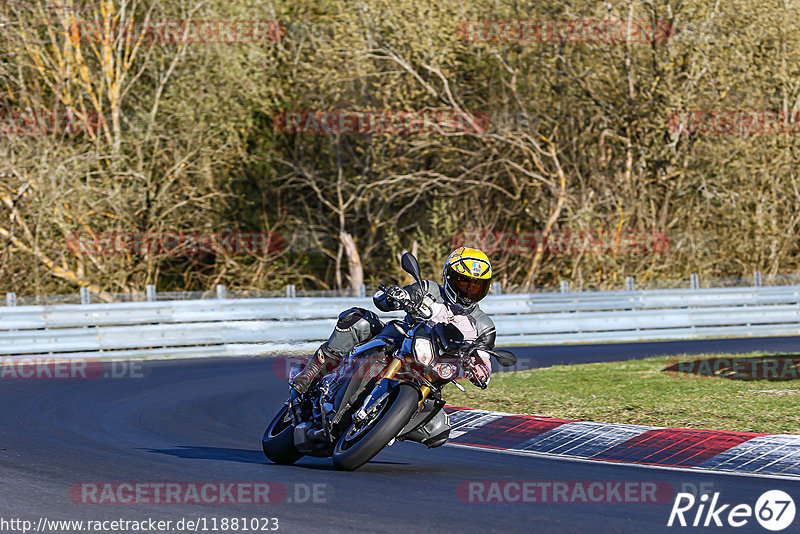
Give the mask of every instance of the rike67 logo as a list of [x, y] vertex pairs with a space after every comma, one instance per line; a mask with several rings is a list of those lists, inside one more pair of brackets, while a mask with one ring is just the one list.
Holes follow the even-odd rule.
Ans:
[[762, 494], [757, 500], [754, 507], [744, 503], [736, 504], [727, 503], [723, 504], [720, 500], [720, 492], [715, 492], [710, 496], [706, 492], [697, 498], [691, 493], [677, 493], [668, 521], [667, 526], [695, 527], [724, 526], [737, 528], [750, 524], [753, 518], [764, 528], [771, 531], [782, 531], [791, 525], [794, 520], [796, 512], [795, 504], [791, 496], [780, 490], [770, 490]]

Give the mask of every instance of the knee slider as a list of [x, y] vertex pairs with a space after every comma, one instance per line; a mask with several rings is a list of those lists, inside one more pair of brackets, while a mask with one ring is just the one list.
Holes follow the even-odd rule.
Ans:
[[350, 328], [360, 320], [369, 311], [362, 308], [354, 307], [343, 312], [339, 315], [336, 328], [340, 330], [346, 330]]
[[345, 331], [355, 328], [360, 333], [369, 336], [374, 336], [382, 330], [383, 325], [377, 315], [371, 311], [361, 308], [355, 307], [342, 312], [339, 316], [336, 326], [336, 330]]

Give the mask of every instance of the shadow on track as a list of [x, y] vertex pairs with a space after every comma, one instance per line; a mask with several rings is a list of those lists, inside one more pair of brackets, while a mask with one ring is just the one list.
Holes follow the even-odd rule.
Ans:
[[[245, 463], [269, 465], [276, 465], [266, 459], [261, 450], [252, 450], [228, 448], [195, 446], [178, 446], [173, 448], [163, 449], [139, 449], [150, 453], [163, 454], [188, 459], [211, 460], [218, 460]], [[309, 464], [297, 463], [295, 467], [306, 469], [325, 470], [336, 470], [332, 465]], [[376, 465], [411, 465], [404, 462], [373, 461], [368, 464]]]
[[228, 448], [193, 446], [179, 446], [174, 448], [164, 449], [139, 449], [152, 453], [164, 454], [188, 459], [219, 460], [244, 463], [261, 464], [267, 464], [269, 463], [261, 450], [251, 450]]

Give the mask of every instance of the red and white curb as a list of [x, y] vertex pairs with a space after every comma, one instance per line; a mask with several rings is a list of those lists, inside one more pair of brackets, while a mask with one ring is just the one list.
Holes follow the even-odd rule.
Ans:
[[636, 425], [599, 423], [540, 417], [447, 406], [452, 428], [449, 443], [453, 444], [527, 453], [543, 453], [590, 460], [680, 468], [696, 468], [768, 475], [800, 476], [800, 435], [777, 435], [756, 433], [655, 427]]

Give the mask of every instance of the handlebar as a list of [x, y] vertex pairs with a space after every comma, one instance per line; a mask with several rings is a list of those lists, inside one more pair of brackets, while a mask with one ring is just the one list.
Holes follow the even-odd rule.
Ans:
[[[401, 305], [401, 309], [407, 313], [414, 314], [417, 310], [417, 306], [413, 302], [409, 301], [399, 301], [392, 299], [396, 302]], [[389, 287], [383, 284], [379, 284], [378, 289], [386, 293]]]
[[[474, 347], [473, 343], [453, 343], [459, 346], [450, 347], [455, 350], [453, 355], [457, 355], [460, 367], [467, 372], [468, 376], [472, 374], [474, 368], [474, 364], [472, 358]], [[413, 316], [418, 311], [418, 307], [422, 304], [422, 299], [418, 304], [408, 300], [404, 301], [399, 301], [392, 299], [400, 305], [402, 310]], [[386, 294], [390, 288], [384, 284], [379, 284], [378, 289]]]

